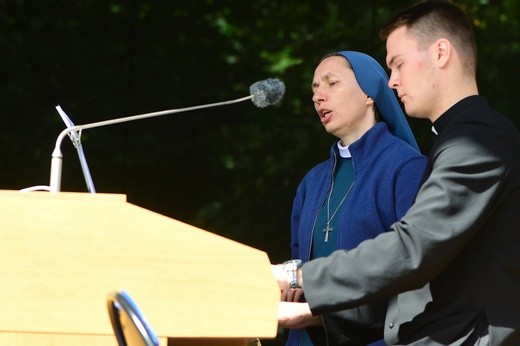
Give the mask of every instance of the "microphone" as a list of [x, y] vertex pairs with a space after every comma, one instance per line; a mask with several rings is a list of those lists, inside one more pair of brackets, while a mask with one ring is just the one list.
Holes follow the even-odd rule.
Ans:
[[250, 95], [245, 97], [233, 100], [208, 104], [189, 107], [148, 113], [125, 117], [90, 123], [81, 125], [71, 126], [65, 129], [58, 135], [52, 155], [51, 166], [49, 189], [50, 192], [59, 192], [61, 188], [61, 177], [63, 156], [60, 147], [65, 136], [75, 134], [78, 141], [80, 139], [82, 130], [138, 120], [170, 114], [226, 105], [242, 102], [251, 99], [254, 105], [261, 108], [276, 104], [281, 100], [285, 92], [285, 85], [281, 80], [273, 78], [256, 82], [250, 86]]
[[276, 104], [280, 101], [283, 96], [285, 92], [285, 84], [278, 79], [271, 79], [273, 78], [260, 81], [255, 83], [250, 86], [250, 93], [252, 97], [252, 101], [254, 105], [260, 108], [264, 108], [270, 105]]

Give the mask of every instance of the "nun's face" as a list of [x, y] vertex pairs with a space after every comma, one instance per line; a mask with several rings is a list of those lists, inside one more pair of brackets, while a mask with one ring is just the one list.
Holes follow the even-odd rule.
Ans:
[[338, 56], [332, 56], [322, 61], [317, 67], [315, 71], [312, 84], [313, 100], [315, 108], [326, 131], [341, 139], [343, 145], [349, 145], [358, 139], [376, 123], [373, 108], [374, 103], [372, 99], [367, 97], [358, 84], [353, 71], [344, 57]]

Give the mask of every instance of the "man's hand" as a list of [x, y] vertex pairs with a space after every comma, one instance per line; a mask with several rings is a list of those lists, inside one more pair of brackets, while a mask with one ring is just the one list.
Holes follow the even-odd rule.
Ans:
[[282, 291], [281, 301], [292, 302], [299, 302], [303, 294], [303, 289], [299, 288], [295, 289], [287, 289]]
[[318, 326], [322, 325], [322, 320], [320, 316], [313, 316], [307, 303], [281, 302], [279, 303], [278, 324], [281, 327], [292, 329], [294, 328], [299, 329], [311, 326]]

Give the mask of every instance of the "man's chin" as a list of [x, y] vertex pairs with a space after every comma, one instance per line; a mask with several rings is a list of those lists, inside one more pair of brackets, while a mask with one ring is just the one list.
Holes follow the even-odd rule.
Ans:
[[409, 106], [407, 107], [405, 103], [404, 107], [405, 115], [406, 115], [413, 118], [421, 118], [424, 117], [420, 115], [416, 110]]

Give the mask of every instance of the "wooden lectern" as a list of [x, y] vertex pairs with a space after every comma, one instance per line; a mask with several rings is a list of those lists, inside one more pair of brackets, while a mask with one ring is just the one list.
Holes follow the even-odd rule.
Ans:
[[106, 297], [110, 291], [124, 289], [132, 295], [161, 340], [161, 345], [247, 345], [251, 338], [275, 338], [277, 331], [277, 315], [280, 292], [271, 272], [269, 259], [266, 253], [126, 202], [126, 195], [105, 194], [0, 191], [0, 345], [116, 345], [106, 307]]

